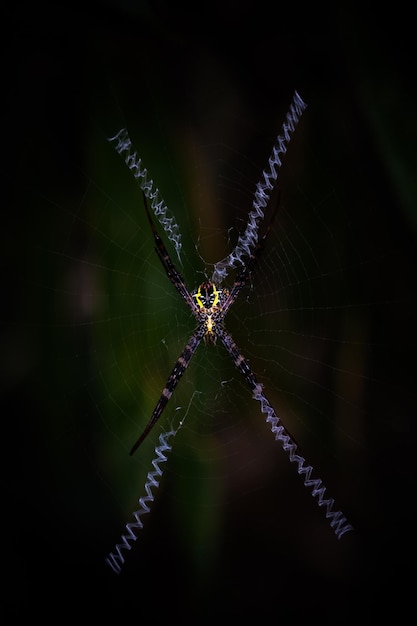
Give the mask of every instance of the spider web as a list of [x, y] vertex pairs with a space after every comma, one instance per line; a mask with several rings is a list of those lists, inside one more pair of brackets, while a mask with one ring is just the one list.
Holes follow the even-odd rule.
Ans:
[[[182, 265], [165, 237], [164, 242], [190, 290], [211, 277], [215, 263], [231, 253], [246, 225], [255, 190], [293, 94], [289, 89], [262, 118], [223, 84], [213, 99], [218, 105], [205, 114], [204, 97], [196, 98], [191, 112], [153, 108], [160, 95], [155, 86], [148, 105], [142, 101], [122, 106], [123, 122], [109, 129], [93, 105], [91, 125], [77, 135], [82, 114], [63, 120], [52, 117], [51, 125], [30, 137], [15, 158], [27, 181], [15, 194], [15, 207], [26, 206], [25, 221], [12, 220], [7, 251], [23, 279], [7, 282], [19, 314], [5, 340], [5, 383], [13, 389], [30, 379], [30, 394], [13, 404], [18, 414], [33, 416], [23, 434], [21, 455], [29, 455], [38, 469], [41, 506], [30, 500], [45, 527], [56, 526], [48, 539], [62, 557], [68, 542], [81, 549], [64, 557], [76, 570], [80, 555], [91, 549], [98, 564], [113, 547], [141, 494], [160, 433], [180, 425], [153, 510], [146, 520], [141, 558], [156, 545], [177, 545], [200, 568], [222, 550], [218, 534], [232, 535], [236, 527], [269, 537], [268, 547], [279, 529], [292, 545], [310, 546], [318, 539], [346, 563], [344, 547], [334, 547], [332, 533], [272, 435], [247, 385], [221, 346], [211, 350], [201, 345], [157, 425], [133, 459], [127, 454], [148, 420], [174, 364], [194, 329], [193, 320], [158, 261], [137, 182], [106, 139], [124, 125], [180, 229]], [[409, 475], [408, 454], [400, 449], [409, 430], [409, 413], [415, 397], [409, 354], [416, 338], [411, 316], [414, 257], [405, 215], [393, 211], [380, 186], [380, 171], [372, 161], [369, 140], [353, 130], [358, 122], [341, 96], [312, 102], [301, 92], [309, 105], [291, 141], [279, 175], [281, 196], [278, 213], [264, 252], [250, 282], [225, 318], [227, 327], [261, 383], [272, 406], [352, 523], [369, 530], [399, 513], [392, 500], [404, 501], [409, 484], [396, 481], [390, 469], [397, 464]], [[387, 448], [394, 457], [384, 472]], [[8, 441], [22, 439], [18, 426]], [[130, 567], [140, 569], [140, 560], [133, 557]], [[294, 556], [289, 547], [284, 559], [288, 564]], [[333, 572], [330, 556], [323, 567]], [[224, 286], [233, 284], [233, 271]]]
[[[281, 482], [289, 481], [302, 501], [303, 491], [291, 483], [291, 468], [274, 443], [248, 387], [221, 345], [213, 350], [201, 346], [149, 439], [133, 460], [127, 458], [130, 447], [147, 422], [171, 370], [194, 328], [192, 318], [159, 264], [143, 210], [141, 197], [130, 172], [106, 144], [103, 134], [95, 134], [86, 153], [91, 166], [79, 179], [79, 186], [65, 203], [61, 196], [61, 182], [55, 194], [52, 179], [34, 195], [49, 215], [48, 233], [38, 234], [34, 248], [46, 271], [32, 285], [52, 299], [55, 314], [50, 323], [60, 364], [68, 371], [64, 387], [70, 400], [59, 420], [47, 425], [56, 463], [62, 463], [63, 450], [74, 456], [74, 445], [86, 449], [85, 463], [92, 466], [102, 491], [112, 500], [117, 515], [131, 510], [161, 431], [184, 422], [169, 467], [179, 524], [185, 526], [192, 509], [214, 510], [222, 501], [233, 502], [242, 498], [253, 506], [278, 474]], [[358, 477], [357, 454], [364, 451], [370, 389], [387, 394], [387, 381], [376, 374], [373, 353], [393, 348], [372, 338], [373, 311], [394, 310], [408, 305], [373, 284], [375, 274], [388, 272], [396, 250], [395, 243], [369, 236], [366, 222], [371, 218], [338, 191], [350, 176], [335, 162], [329, 175], [328, 164], [337, 152], [345, 149], [342, 135], [323, 156], [316, 147], [323, 138], [323, 126], [313, 120], [314, 109], [296, 132], [279, 175], [281, 196], [277, 218], [251, 282], [242, 292], [225, 323], [260, 381], [271, 404], [313, 465], [328, 477], [331, 492], [354, 494]], [[234, 247], [245, 226], [256, 186], [274, 140], [272, 135], [263, 138], [261, 151], [252, 158], [249, 148], [232, 145], [224, 130], [232, 121], [226, 112], [217, 138], [204, 139], [204, 129], [178, 141], [177, 150], [167, 144], [163, 129], [157, 164], [150, 153], [144, 163], [161, 189], [184, 239], [183, 266], [179, 266], [172, 247], [165, 243], [191, 290], [211, 275], [214, 262]], [[80, 393], [89, 408], [86, 415], [69, 408], [80, 401]], [[379, 411], [378, 427], [390, 424], [390, 412]], [[379, 213], [371, 228], [386, 229], [385, 216]], [[188, 501], [194, 484], [199, 495]], [[175, 151], [182, 155], [183, 162], [177, 164]], [[65, 403], [60, 389], [58, 404]], [[232, 285], [233, 275], [224, 285]]]

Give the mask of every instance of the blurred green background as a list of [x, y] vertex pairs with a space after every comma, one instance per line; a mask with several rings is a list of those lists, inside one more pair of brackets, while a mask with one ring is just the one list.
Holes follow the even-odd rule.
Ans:
[[[193, 623], [227, 617], [351, 623], [359, 614], [366, 621], [408, 604], [415, 544], [413, 533], [415, 376], [416, 104], [407, 16], [365, 14], [342, 5], [333, 11], [279, 5], [274, 12], [264, 3], [212, 2], [192, 9], [161, 2], [107, 2], [77, 9], [74, 4], [18, 6], [7, 11], [3, 146], [7, 166], [3, 234], [2, 396], [3, 400], [3, 546], [8, 610], [57, 619], [64, 615], [142, 617], [159, 622], [170, 617]], [[286, 412], [307, 456], [357, 531], [338, 540], [280, 449], [225, 354], [200, 350], [179, 388], [176, 405], [189, 408], [184, 428], [178, 434], [153, 506], [119, 577], [104, 564], [138, 506], [158, 435], [176, 415], [173, 410], [134, 458], [128, 455], [192, 329], [187, 311], [160, 268], [134, 179], [106, 139], [125, 126], [181, 229], [185, 279], [191, 289], [204, 278], [201, 256], [211, 263], [226, 255], [238, 227], [243, 227], [254, 189], [296, 88], [308, 105], [282, 171], [282, 207], [254, 286], [230, 317], [231, 332], [271, 392], [271, 402]], [[303, 353], [327, 365], [309, 373], [294, 357]], [[334, 341], [325, 355], [314, 352], [318, 332]], [[278, 269], [283, 258], [295, 276], [307, 276], [298, 284]], [[297, 244], [291, 259], [282, 255]]]

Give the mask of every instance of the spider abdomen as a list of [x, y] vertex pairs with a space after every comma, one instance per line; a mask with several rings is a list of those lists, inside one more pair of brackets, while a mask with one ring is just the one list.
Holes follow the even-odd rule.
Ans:
[[223, 310], [223, 305], [230, 292], [226, 290], [217, 288], [215, 284], [211, 282], [204, 282], [191, 295], [196, 301], [198, 308], [196, 315], [197, 321], [205, 327], [204, 339], [206, 344], [211, 345], [215, 345], [217, 337], [215, 326], [223, 322], [224, 317]]

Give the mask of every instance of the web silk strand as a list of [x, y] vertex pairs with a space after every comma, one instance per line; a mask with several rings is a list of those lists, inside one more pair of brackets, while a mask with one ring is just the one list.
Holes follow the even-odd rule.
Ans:
[[282, 164], [282, 159], [286, 153], [293, 133], [297, 126], [302, 114], [307, 106], [296, 90], [281, 130], [274, 145], [266, 166], [257, 185], [254, 196], [253, 207], [248, 216], [248, 222], [244, 234], [239, 237], [236, 247], [228, 256], [214, 265], [214, 271], [212, 275], [212, 283], [221, 284], [227, 275], [229, 270], [244, 265], [244, 257], [250, 257], [258, 241], [258, 233], [260, 221], [264, 218], [264, 211], [270, 199], [271, 194], [277, 183], [279, 169]]
[[126, 164], [139, 184], [141, 189], [150, 203], [151, 208], [164, 230], [168, 238], [174, 245], [179, 260], [181, 263], [181, 252], [182, 244], [178, 225], [173, 216], [167, 217], [168, 209], [158, 189], [155, 185], [153, 180], [149, 177], [147, 169], [144, 166], [142, 160], [137, 154], [132, 145], [130, 138], [126, 129], [122, 128], [115, 136], [108, 139], [118, 154], [124, 158]]
[[163, 473], [160, 464], [167, 461], [167, 453], [171, 452], [172, 446], [167, 442], [171, 437], [175, 435], [177, 431], [171, 430], [161, 434], [159, 438], [159, 444], [155, 448], [155, 456], [152, 462], [154, 469], [148, 473], [144, 488], [147, 496], [142, 496], [139, 500], [140, 508], [132, 514], [136, 521], [126, 524], [127, 534], [123, 534], [120, 543], [116, 544], [114, 551], [109, 554], [105, 561], [116, 574], [119, 574], [122, 566], [125, 561], [122, 551], [130, 551], [134, 542], [137, 540], [137, 532], [143, 528], [143, 524], [141, 517], [145, 514], [150, 512], [150, 505], [154, 500], [153, 490], [159, 488], [159, 481]]
[[329, 497], [325, 497], [326, 488], [320, 478], [312, 479], [311, 476], [314, 470], [312, 466], [308, 465], [304, 457], [300, 454], [297, 446], [286, 431], [280, 420], [264, 394], [261, 384], [257, 384], [254, 389], [253, 396], [261, 405], [261, 410], [266, 416], [266, 422], [270, 424], [272, 433], [275, 435], [275, 439], [280, 442], [284, 450], [287, 454], [291, 462], [296, 464], [298, 474], [304, 477], [304, 487], [312, 489], [312, 495], [317, 501], [319, 507], [324, 507], [326, 512], [326, 517], [329, 521], [331, 527], [339, 540], [347, 532], [354, 530], [353, 526], [350, 525], [342, 512], [332, 510], [335, 503], [333, 498]]

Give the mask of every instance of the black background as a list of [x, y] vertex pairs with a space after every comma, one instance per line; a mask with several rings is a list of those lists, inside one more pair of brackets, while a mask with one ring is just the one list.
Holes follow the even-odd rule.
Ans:
[[[33, 257], [27, 254], [35, 222], [46, 233], [51, 224], [34, 215], [22, 189], [32, 185], [47, 158], [60, 160], [60, 167], [51, 171], [50, 187], [60, 188], [59, 172], [81, 160], [92, 113], [105, 124], [108, 114], [100, 109], [102, 83], [111, 74], [125, 115], [133, 117], [149, 109], [147, 83], [161, 96], [161, 113], [171, 120], [193, 118], [204, 86], [210, 111], [210, 82], [218, 65], [238, 88], [258, 127], [271, 130], [278, 103], [284, 113], [295, 87], [314, 110], [323, 102], [334, 103], [335, 120], [343, 109], [348, 154], [356, 160], [355, 172], [362, 172], [361, 180], [351, 180], [348, 166], [340, 179], [363, 238], [376, 239], [375, 250], [389, 247], [398, 251], [379, 275], [366, 277], [370, 284], [389, 290], [388, 300], [399, 306], [374, 315], [371, 341], [377, 346], [390, 345], [391, 355], [377, 348], [374, 366], [379, 378], [387, 381], [387, 396], [369, 396], [371, 406], [367, 455], [369, 469], [378, 475], [378, 491], [369, 495], [375, 524], [360, 519], [360, 504], [349, 513], [357, 530], [338, 541], [333, 555], [304, 554], [300, 545], [296, 557], [270, 519], [265, 540], [254, 520], [237, 532], [242, 518], [230, 516], [223, 531], [224, 557], [207, 577], [200, 578], [187, 565], [165, 529], [163, 543], [158, 544], [158, 533], [163, 533], [163, 521], [154, 516], [152, 528], [145, 531], [140, 560], [134, 554], [120, 577], [107, 570], [102, 557], [120, 534], [120, 526], [101, 529], [97, 536], [69, 515], [63, 524], [56, 494], [43, 484], [51, 471], [39, 426], [48, 411], [55, 415], [56, 405], [47, 400], [53, 380], [48, 372], [59, 365], [48, 363], [48, 342], [43, 343], [44, 324], [32, 330], [43, 357], [17, 385], [9, 385], [5, 374], [2, 491], [4, 529], [2, 536], [3, 570], [7, 581], [4, 606], [9, 615], [24, 613], [55, 621], [77, 617], [149, 620], [158, 623], [173, 617], [189, 624], [231, 617], [302, 623], [314, 617], [322, 623], [368, 623], [385, 615], [401, 620], [412, 603], [415, 551], [413, 502], [415, 493], [414, 431], [415, 401], [415, 238], [417, 226], [415, 163], [417, 128], [411, 16], [368, 12], [342, 5], [328, 9], [280, 4], [214, 2], [189, 8], [167, 3], [106, 2], [77, 9], [74, 4], [32, 5], [17, 4], [5, 12], [2, 26], [6, 45], [3, 76], [3, 161], [6, 165], [6, 199], [3, 208], [3, 337], [31, 334], [28, 323], [39, 315], [48, 320], [47, 304], [27, 301], [27, 280], [32, 281]], [[381, 410], [393, 420], [381, 433], [377, 418]], [[19, 360], [18, 348], [7, 351], [6, 371], [12, 354]], [[320, 569], [320, 560], [334, 564]], [[32, 160], [35, 147], [40, 161]], [[66, 152], [58, 151], [64, 140]]]

